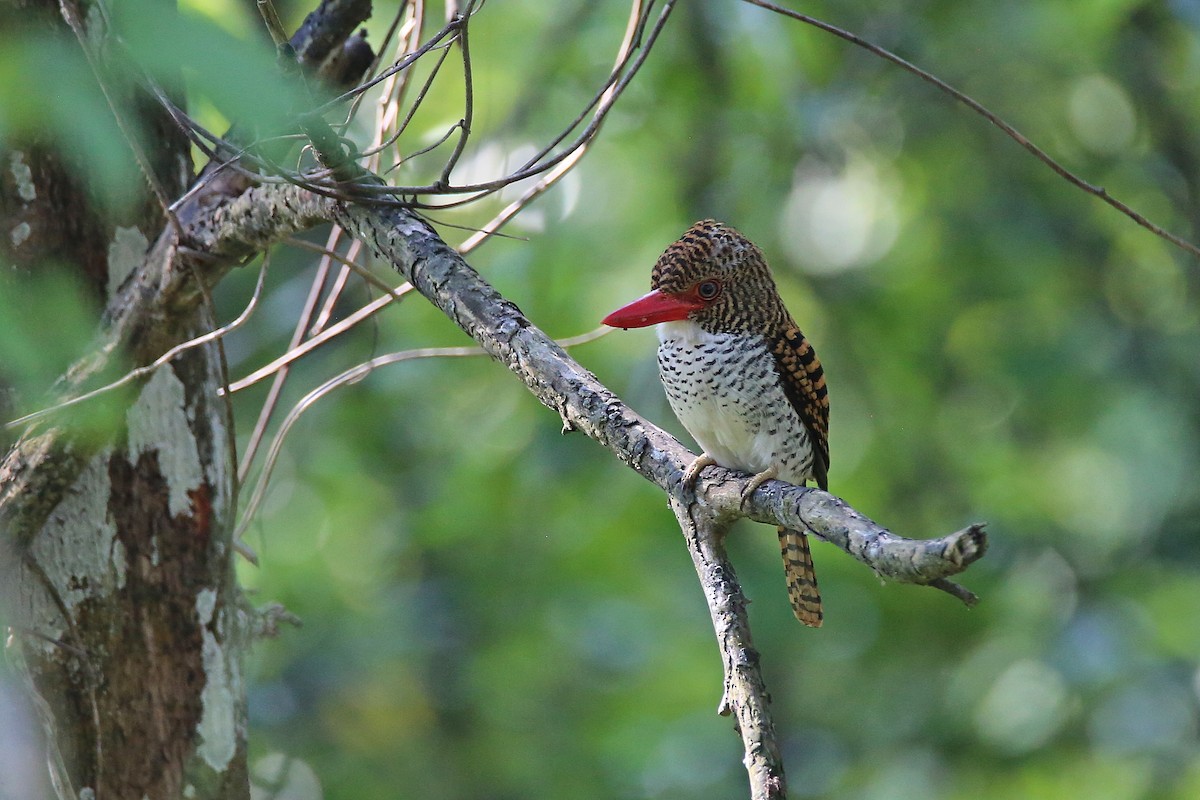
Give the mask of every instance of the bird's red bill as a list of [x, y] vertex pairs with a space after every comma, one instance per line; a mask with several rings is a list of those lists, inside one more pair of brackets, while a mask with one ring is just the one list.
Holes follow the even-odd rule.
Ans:
[[666, 294], [656, 290], [611, 313], [603, 319], [602, 323], [611, 327], [626, 329], [642, 327], [664, 322], [684, 320], [692, 312], [700, 308], [702, 304], [692, 299]]

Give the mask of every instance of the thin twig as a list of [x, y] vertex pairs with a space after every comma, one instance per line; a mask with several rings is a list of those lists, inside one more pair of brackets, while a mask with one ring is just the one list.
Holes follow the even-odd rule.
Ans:
[[446, 185], [450, 185], [450, 176], [461, 157], [471, 135], [474, 112], [474, 83], [471, 62], [468, 33], [474, 0], [471, 1], [465, 11], [454, 16], [460, 24], [457, 40], [460, 48], [463, 70], [463, 81], [464, 97], [463, 116], [458, 125], [460, 134], [450, 155], [442, 170], [441, 182]]
[[257, 305], [265, 279], [269, 259], [264, 259], [253, 294], [247, 305], [237, 318], [222, 327], [172, 347], [150, 364], [135, 368], [111, 383], [30, 413], [5, 423], [3, 427], [9, 429], [20, 427], [46, 416], [76, 405], [121, 387], [149, 374], [166, 364], [182, 353], [220, 338], [240, 327], [250, 316]]
[[[378, 173], [377, 155], [394, 124], [412, 76], [412, 70], [405, 70], [390, 77], [385, 81], [377, 104], [372, 142], [361, 154], [367, 158], [366, 167]], [[377, 63], [372, 65], [371, 73], [377, 68], [384, 48], [396, 37], [396, 51], [400, 58], [414, 47], [419, 34], [423, 17], [423, 3], [418, 0], [403, 3], [394, 18], [377, 57]], [[353, 108], [357, 108], [359, 103], [366, 98], [364, 93], [355, 98]], [[401, 16], [407, 10], [408, 16], [396, 35]], [[443, 60], [448, 50], [443, 48]]]
[[[644, 29], [648, 21], [645, 14], [640, 21], [635, 40], [635, 47], [620, 68], [613, 71], [603, 85], [576, 118], [520, 168], [494, 180], [462, 185], [447, 185], [438, 183], [415, 186], [396, 187], [379, 184], [362, 186], [362, 194], [373, 196], [392, 195], [400, 196], [423, 195], [468, 195], [460, 200], [438, 204], [410, 202], [405, 205], [421, 208], [447, 208], [470, 204], [485, 196], [517, 182], [543, 174], [571, 156], [578, 147], [594, 138], [613, 105], [612, 98], [623, 93], [644, 64], [663, 29], [675, 4], [674, 0], [667, 0], [654, 25], [647, 33]], [[571, 141], [557, 153], [553, 153], [555, 147], [565, 140], [583, 121], [590, 113], [593, 119]], [[610, 98], [608, 107], [596, 111], [606, 97]], [[646, 15], [652, 9], [652, 3], [646, 6]]]
[[777, 5], [767, 0], [742, 0], [748, 3], [791, 18], [836, 36], [896, 65], [939, 89], [989, 121], [1061, 177], [1085, 192], [1100, 199], [1147, 230], [1194, 256], [1200, 256], [1200, 247], [1162, 228], [1107, 192], [1104, 188], [1090, 183], [1067, 169], [1000, 117], [969, 96], [928, 72], [887, 50], [855, 34], [810, 16]]
[[277, 11], [272, 0], [257, 0], [257, 7], [275, 46], [280, 47], [288, 43], [290, 38], [286, 33]]
[[[320, 399], [339, 387], [360, 381], [376, 369], [387, 365], [420, 358], [445, 357], [460, 357], [486, 355], [485, 351], [476, 346], [461, 347], [441, 347], [406, 350], [377, 357], [349, 368], [311, 391], [298, 401], [291, 409], [273, 439], [253, 494], [235, 533], [235, 540], [239, 540], [255, 515], [264, 495], [276, 462], [286, 436], [299, 417]], [[609, 327], [601, 326], [586, 333], [561, 340], [556, 344], [564, 348], [593, 341], [613, 331]], [[288, 352], [276, 361], [287, 359], [286, 364], [298, 357], [298, 348]], [[249, 384], [244, 380], [230, 388], [235, 391]]]
[[[467, 254], [482, 242], [501, 228], [531, 202], [554, 185], [576, 165], [587, 151], [590, 145], [588, 141], [582, 143], [564, 160], [500, 212], [457, 248], [460, 253]], [[618, 69], [628, 58], [642, 24], [643, 15], [642, 2], [635, 0], [632, 4], [625, 35], [615, 60], [614, 70]], [[609, 86], [602, 95], [595, 114], [600, 115], [608, 109], [616, 98], [615, 86]]]
[[[276, 407], [288, 374], [287, 368], [284, 364], [275, 374], [275, 378], [260, 409], [239, 466], [237, 474], [239, 488], [244, 484], [267, 426]], [[319, 262], [310, 285], [309, 293], [303, 306], [288, 349], [296, 347], [303, 339], [329, 270], [332, 261], [324, 258]], [[222, 389], [231, 395], [233, 391], [232, 386], [227, 386]]]
[[291, 347], [282, 355], [246, 376], [230, 384], [229, 391], [235, 393], [247, 388], [277, 372], [327, 341], [349, 330], [365, 319], [377, 313], [412, 289], [411, 283], [404, 283], [394, 289], [389, 294], [379, 297], [357, 311], [324, 330], [320, 334]]
[[[341, 234], [341, 228], [334, 225], [325, 248], [295, 237], [286, 239], [291, 245], [313, 250], [322, 256], [313, 280], [309, 295], [302, 310], [290, 344], [284, 355], [250, 376], [221, 389], [222, 394], [231, 394], [273, 374], [275, 378], [261, 408], [238, 470], [239, 484], [245, 481], [260, 443], [277, 403], [288, 374], [288, 367], [292, 362], [334, 336], [351, 328], [374, 313], [360, 314], [361, 310], [337, 325], [337, 331], [327, 331], [328, 335], [319, 335], [321, 326], [308, 333], [313, 326], [312, 315], [332, 261], [338, 261], [346, 269], [355, 271], [384, 292], [388, 302], [379, 304], [377, 311], [392, 300], [401, 299], [411, 287], [403, 285], [394, 289], [381, 281], [353, 260], [361, 244], [358, 240], [353, 240], [349, 256], [345, 258], [332, 249]], [[330, 290], [329, 297], [334, 299], [337, 288]], [[305, 342], [305, 335], [313, 336]]]
[[360, 381], [375, 369], [386, 365], [419, 358], [476, 356], [485, 354], [479, 347], [448, 347], [416, 349], [387, 354], [359, 364], [328, 380], [307, 394], [292, 407], [273, 439], [254, 490], [234, 534], [234, 541], [240, 540], [251, 523], [259, 508], [286, 436], [299, 417], [320, 399], [339, 387]]
[[[407, 126], [416, 108], [420, 106], [433, 78], [450, 52], [447, 47], [443, 52], [405, 119], [403, 124], [397, 124], [396, 119], [411, 85], [412, 70], [401, 72], [385, 86], [378, 110], [375, 143], [380, 147], [381, 153], [368, 163], [373, 171], [380, 172], [378, 159], [382, 157], [382, 149], [393, 146]], [[424, 0], [413, 0], [407, 33], [397, 45], [398, 52], [407, 52], [417, 47], [424, 20]], [[401, 150], [396, 146], [396, 160], [401, 159]]]
[[[350, 276], [354, 271], [350, 264], [343, 263], [327, 295], [324, 303], [307, 333], [310, 337], [318, 334], [327, 326], [340, 299]], [[346, 261], [352, 264], [355, 263], [362, 246], [358, 240], [352, 240], [346, 254]], [[340, 227], [335, 229], [340, 236], [341, 231]]]
[[[371, 64], [365, 74], [373, 75], [382, 61], [384, 51], [390, 46], [393, 39], [399, 31], [398, 47], [401, 53], [407, 53], [415, 40], [409, 38], [415, 29], [419, 32], [419, 21], [416, 15], [419, 0], [402, 0], [388, 27]], [[344, 135], [355, 118], [367, 94], [360, 94], [354, 98], [348, 111], [340, 132]], [[382, 100], [386, 100], [390, 95], [394, 86], [398, 84], [402, 87], [407, 84], [410, 71], [405, 70], [392, 77], [384, 87]], [[401, 23], [408, 12], [408, 19]]]
[[[455, 123], [440, 137], [428, 145], [419, 149], [408, 155], [403, 157], [392, 165], [387, 172], [392, 172], [403, 164], [437, 149], [449, 139], [459, 127], [459, 123]], [[408, 194], [411, 193], [405, 190], [397, 191], [389, 187], [386, 191], [387, 194]], [[408, 124], [407, 118], [404, 125]]]
[[379, 74], [367, 81], [313, 109], [311, 113], [319, 115], [333, 109], [376, 86], [398, 72], [408, 69], [418, 60], [428, 52], [437, 47], [442, 45], [445, 38], [456, 36], [457, 23], [452, 23], [445, 26], [432, 36], [428, 41], [412, 52], [397, 61], [391, 66]]

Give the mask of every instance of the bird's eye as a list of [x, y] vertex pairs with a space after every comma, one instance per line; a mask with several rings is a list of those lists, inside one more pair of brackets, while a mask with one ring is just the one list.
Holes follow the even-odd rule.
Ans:
[[713, 280], [707, 280], [698, 284], [696, 288], [697, 295], [701, 300], [710, 301], [716, 298], [720, 291], [721, 287], [720, 282]]

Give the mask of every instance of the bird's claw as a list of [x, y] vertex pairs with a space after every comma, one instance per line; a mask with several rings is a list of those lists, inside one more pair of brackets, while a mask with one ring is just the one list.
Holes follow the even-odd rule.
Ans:
[[705, 467], [718, 465], [717, 463], [708, 453], [702, 453], [687, 467], [683, 475], [682, 482], [682, 486], [686, 489], [690, 490], [694, 488], [695, 483], [700, 473]]
[[739, 507], [743, 507], [748, 499], [761, 484], [777, 477], [777, 471], [775, 467], [771, 467], [766, 470], [755, 475], [750, 479], [741, 493]]

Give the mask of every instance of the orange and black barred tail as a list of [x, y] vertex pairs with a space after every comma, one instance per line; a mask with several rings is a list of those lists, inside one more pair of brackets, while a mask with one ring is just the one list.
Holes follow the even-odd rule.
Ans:
[[780, 527], [778, 531], [789, 599], [795, 616], [802, 623], [811, 627], [821, 627], [823, 619], [822, 603], [817, 584], [813, 562], [806, 535], [803, 532]]

